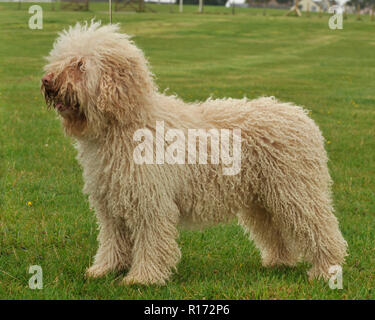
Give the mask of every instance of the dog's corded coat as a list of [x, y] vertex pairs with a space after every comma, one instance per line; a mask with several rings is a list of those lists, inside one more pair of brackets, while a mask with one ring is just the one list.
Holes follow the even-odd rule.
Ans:
[[[88, 276], [101, 276], [112, 270], [130, 269], [123, 283], [164, 284], [179, 261], [180, 253], [177, 243], [178, 225], [202, 225], [229, 221], [236, 217], [260, 250], [263, 264], [267, 266], [282, 265], [294, 265], [302, 259], [312, 262], [309, 277], [328, 277], [330, 266], [343, 264], [347, 245], [340, 232], [331, 201], [331, 179], [328, 171], [324, 140], [319, 129], [304, 109], [289, 103], [280, 103], [274, 97], [254, 99], [212, 99], [199, 103], [185, 103], [177, 97], [159, 93], [144, 55], [125, 34], [120, 33], [118, 25], [104, 26], [94, 22], [90, 24], [78, 25], [61, 33], [48, 57], [46, 72], [49, 76], [43, 88], [47, 103], [56, 107], [60, 113], [65, 132], [77, 139], [78, 159], [83, 168], [84, 192], [88, 194], [90, 203], [95, 209], [99, 226], [99, 247], [93, 266], [87, 270]], [[163, 121], [166, 129], [180, 129], [187, 133], [188, 129], [241, 129], [241, 172], [236, 175], [222, 175], [222, 164], [135, 164], [133, 154], [138, 143], [132, 138], [137, 129], [146, 128], [155, 134], [157, 121]]]

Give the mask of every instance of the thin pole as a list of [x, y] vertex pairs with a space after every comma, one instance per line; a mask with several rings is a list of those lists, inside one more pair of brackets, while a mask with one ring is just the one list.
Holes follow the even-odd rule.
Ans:
[[183, 11], [183, 0], [179, 0], [179, 12], [182, 13]]
[[110, 24], [112, 24], [112, 0], [109, 0], [109, 10], [110, 20]]

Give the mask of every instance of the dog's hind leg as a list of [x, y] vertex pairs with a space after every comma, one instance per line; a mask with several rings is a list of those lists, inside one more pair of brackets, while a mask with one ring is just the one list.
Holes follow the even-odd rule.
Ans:
[[86, 272], [87, 276], [96, 278], [103, 276], [109, 272], [112, 271], [125, 269], [130, 267], [132, 250], [132, 244], [130, 232], [127, 228], [122, 218], [112, 217], [107, 216], [104, 218], [98, 215], [99, 225], [100, 229], [98, 239], [99, 243], [99, 247], [94, 259], [94, 263]]
[[317, 279], [322, 278], [327, 281], [331, 275], [331, 273], [336, 271], [329, 268], [334, 267], [341, 267], [344, 262], [347, 248], [347, 244], [342, 235], [339, 229], [336, 217], [332, 215], [332, 218], [326, 219], [326, 223], [322, 226], [319, 225], [314, 231], [315, 247], [311, 247], [307, 256], [307, 260], [312, 263], [312, 268], [307, 272], [310, 280], [317, 278]]
[[320, 278], [328, 280], [330, 276], [330, 268], [334, 266], [341, 266], [345, 260], [347, 244], [342, 235], [339, 229], [338, 222], [335, 216], [331, 213], [323, 209], [313, 206], [308, 214], [299, 215], [292, 229], [292, 234], [304, 257], [308, 262], [312, 263], [312, 267], [308, 272], [309, 279]]
[[165, 201], [152, 208], [149, 204], [148, 214], [141, 213], [135, 221], [135, 225], [130, 226], [134, 231], [133, 261], [130, 269], [123, 281], [124, 284], [164, 284], [169, 277], [173, 269], [175, 269], [181, 255], [177, 242], [178, 233], [177, 228], [179, 216], [179, 212], [177, 207], [173, 201]]
[[251, 208], [243, 209], [238, 215], [239, 223], [250, 235], [250, 239], [254, 241], [255, 244], [260, 251], [262, 260], [262, 265], [266, 267], [278, 266], [282, 265], [293, 266], [297, 263], [299, 257], [292, 245], [293, 244], [287, 242], [278, 226], [272, 219], [272, 215], [259, 205], [254, 203]]
[[338, 222], [332, 212], [333, 210], [328, 191], [323, 188], [307, 187], [300, 183], [300, 189], [296, 188], [288, 194], [288, 189], [283, 186], [284, 197], [282, 203], [278, 197], [267, 197], [268, 205], [272, 209], [275, 219], [283, 232], [289, 236], [290, 242], [294, 243], [305, 260], [312, 263], [312, 267], [308, 274], [310, 279], [317, 278], [321, 278], [328, 279], [330, 275], [330, 266], [341, 266], [344, 262], [347, 245], [339, 229]]
[[309, 280], [322, 278], [327, 281], [331, 275], [330, 267], [341, 267], [347, 255], [347, 244], [340, 231], [337, 219], [332, 213], [332, 209], [330, 205], [330, 201], [327, 201], [326, 197], [323, 193], [322, 196], [316, 198], [315, 204], [311, 208], [312, 218], [308, 217], [305, 217], [305, 222], [309, 227], [309, 232], [303, 237], [298, 239], [305, 248], [305, 256], [306, 260], [312, 263], [312, 267], [308, 272]]

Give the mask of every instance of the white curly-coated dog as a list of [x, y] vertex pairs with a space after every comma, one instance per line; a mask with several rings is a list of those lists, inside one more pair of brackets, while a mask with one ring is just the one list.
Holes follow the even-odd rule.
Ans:
[[[302, 259], [312, 263], [309, 277], [328, 277], [330, 266], [343, 264], [347, 245], [341, 234], [331, 201], [331, 179], [328, 171], [324, 140], [318, 127], [302, 108], [289, 103], [282, 103], [273, 98], [245, 99], [219, 99], [196, 103], [185, 103], [175, 96], [168, 96], [158, 91], [144, 55], [125, 34], [120, 33], [117, 25], [101, 26], [98, 22], [70, 27], [59, 35], [49, 55], [42, 83], [42, 89], [48, 105], [54, 107], [59, 115], [66, 133], [75, 138], [79, 161], [83, 168], [84, 188], [95, 211], [99, 226], [99, 246], [94, 263], [87, 271], [88, 276], [98, 277], [114, 270], [129, 269], [123, 283], [164, 284], [181, 257], [177, 241], [179, 224], [202, 225], [229, 221], [236, 217], [259, 249], [264, 266], [291, 265]], [[187, 161], [189, 148], [172, 146], [177, 140], [163, 138], [155, 131], [161, 122], [165, 132], [188, 134], [191, 129], [207, 130], [211, 135], [211, 148], [207, 148], [208, 159], [215, 159], [210, 163], [194, 163]], [[220, 140], [212, 134], [224, 130], [240, 132], [240, 147], [241, 167], [233, 174], [222, 174], [227, 165], [222, 158], [214, 158], [212, 145]], [[141, 129], [151, 134], [156, 145], [163, 145], [163, 151], [175, 147], [170, 157], [183, 152], [178, 161], [155, 162], [156, 150], [145, 143], [149, 136], [134, 139]], [[135, 155], [143, 147], [138, 157], [151, 154], [152, 161], [141, 164], [135, 161]], [[229, 140], [233, 156], [236, 136], [233, 132]]]

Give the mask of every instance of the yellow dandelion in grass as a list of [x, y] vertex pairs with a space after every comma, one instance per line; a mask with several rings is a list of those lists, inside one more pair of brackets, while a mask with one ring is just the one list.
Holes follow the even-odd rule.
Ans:
[[352, 99], [351, 103], [356, 109], [358, 106], [358, 104], [353, 100]]
[[329, 139], [327, 142], [328, 145], [332, 143], [331, 142]]
[[30, 201], [28, 201], [27, 204], [28, 206], [32, 206], [32, 202]]

